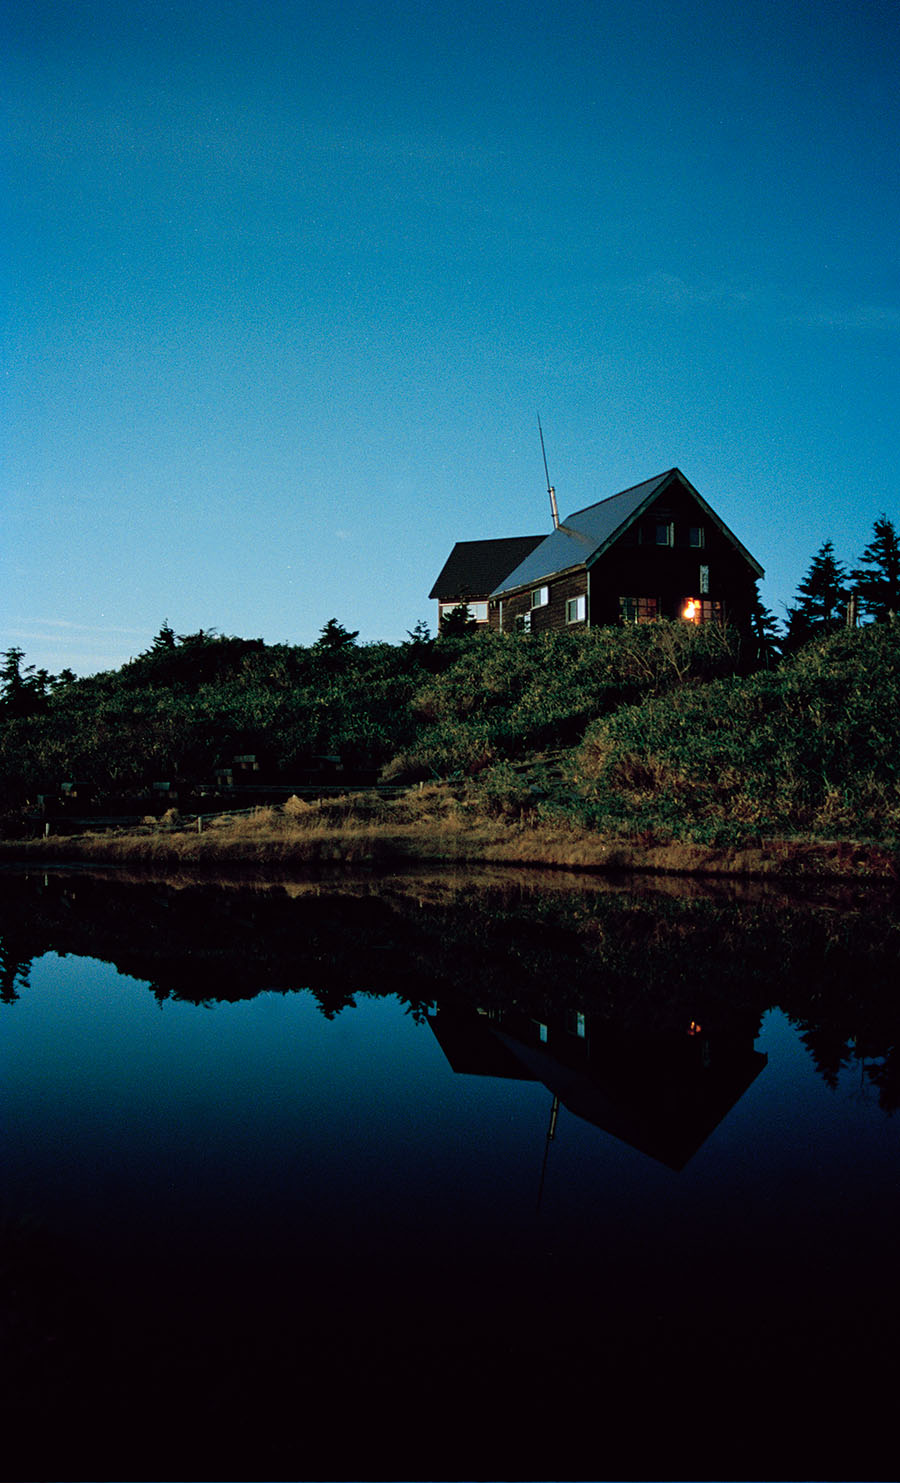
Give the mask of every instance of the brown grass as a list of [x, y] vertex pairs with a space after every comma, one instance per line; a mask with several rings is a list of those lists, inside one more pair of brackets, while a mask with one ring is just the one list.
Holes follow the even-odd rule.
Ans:
[[663, 874], [898, 879], [898, 860], [890, 850], [869, 843], [818, 839], [754, 840], [751, 835], [740, 845], [718, 847], [659, 838], [606, 835], [527, 816], [518, 821], [485, 815], [463, 789], [434, 784], [414, 789], [391, 801], [374, 794], [358, 794], [307, 803], [293, 797], [280, 807], [262, 807], [245, 814], [208, 816], [199, 832], [196, 819], [183, 819], [174, 811], [131, 828], [0, 843], [0, 860], [78, 861], [159, 869], [214, 870], [219, 867], [266, 869], [331, 865], [385, 869], [394, 864], [417, 862], [451, 864], [471, 862], [597, 872], [639, 871]]

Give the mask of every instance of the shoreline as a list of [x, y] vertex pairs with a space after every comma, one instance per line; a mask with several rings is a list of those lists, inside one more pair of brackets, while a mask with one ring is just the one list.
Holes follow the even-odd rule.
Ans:
[[900, 881], [900, 854], [895, 848], [867, 840], [796, 838], [751, 839], [725, 847], [643, 837], [622, 837], [484, 818], [422, 819], [399, 823], [348, 819], [335, 823], [315, 822], [311, 828], [272, 818], [273, 810], [262, 810], [260, 821], [217, 821], [201, 833], [189, 825], [180, 824], [0, 841], [0, 864], [71, 864], [172, 868], [200, 873], [224, 867], [259, 870], [320, 867], [377, 870], [400, 866], [490, 865], [599, 874], [624, 872], [663, 875], [894, 882]]

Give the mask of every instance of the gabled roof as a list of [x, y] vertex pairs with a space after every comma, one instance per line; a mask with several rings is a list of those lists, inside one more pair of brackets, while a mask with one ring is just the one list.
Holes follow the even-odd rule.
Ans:
[[680, 482], [690, 492], [706, 515], [741, 554], [761, 578], [764, 571], [676, 467], [662, 474], [570, 515], [498, 583], [491, 596], [498, 597], [524, 586], [535, 585], [568, 570], [592, 564], [616, 541], [671, 483]]
[[457, 542], [435, 582], [429, 596], [440, 601], [460, 600], [469, 597], [486, 598], [496, 586], [538, 546], [545, 540], [544, 534], [485, 540]]

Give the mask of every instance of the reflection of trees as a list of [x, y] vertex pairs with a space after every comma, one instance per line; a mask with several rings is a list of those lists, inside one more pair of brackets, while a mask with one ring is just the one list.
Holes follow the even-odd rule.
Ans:
[[877, 1090], [879, 1104], [885, 1112], [892, 1113], [900, 1106], [900, 1047], [897, 1043], [885, 1045], [884, 1035], [890, 1033], [890, 1029], [877, 1026], [867, 1033], [857, 1034], [837, 1027], [834, 1021], [816, 1023], [800, 1020], [797, 1024], [801, 1039], [811, 1054], [815, 1067], [832, 1090], [837, 1090], [841, 1073], [857, 1064], [861, 1074]]
[[0, 980], [8, 999], [26, 987], [29, 961], [49, 950], [98, 958], [151, 985], [156, 997], [200, 1004], [245, 999], [264, 991], [310, 990], [329, 1019], [352, 1007], [360, 995], [396, 994], [419, 1019], [430, 1002], [451, 995], [486, 1007], [513, 1008], [536, 1018], [584, 1009], [636, 1034], [678, 1032], [695, 1019], [713, 1036], [756, 1020], [776, 1003], [796, 1022], [821, 1074], [832, 1085], [851, 1062], [861, 1061], [885, 1108], [898, 1106], [896, 964], [900, 957], [900, 926], [894, 902], [861, 893], [802, 905], [784, 897], [717, 899], [699, 894], [696, 883], [651, 894], [597, 883], [534, 887], [526, 876], [482, 883], [474, 872], [463, 881], [324, 882], [287, 889], [253, 884], [137, 882], [79, 873], [32, 877], [9, 872], [0, 901]]
[[0, 940], [0, 1002], [12, 1003], [19, 998], [19, 990], [29, 987], [32, 958], [28, 955], [20, 956], [13, 938], [3, 936]]
[[884, 1058], [866, 1066], [865, 1071], [869, 1079], [878, 1092], [880, 1106], [890, 1115], [900, 1108], [900, 1054], [895, 1046]]
[[846, 1034], [835, 1029], [833, 1025], [813, 1025], [800, 1023], [800, 1038], [810, 1052], [816, 1067], [826, 1082], [832, 1089], [836, 1089], [840, 1074], [850, 1063], [852, 1056], [852, 1049], [850, 1041]]

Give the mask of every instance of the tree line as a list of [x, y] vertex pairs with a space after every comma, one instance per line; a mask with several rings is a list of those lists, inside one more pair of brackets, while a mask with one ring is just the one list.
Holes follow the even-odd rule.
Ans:
[[780, 644], [785, 653], [792, 653], [814, 638], [834, 631], [848, 621], [848, 606], [851, 618], [884, 623], [900, 612], [900, 537], [894, 524], [883, 513], [875, 520], [872, 538], [859, 558], [856, 566], [850, 570], [836, 557], [833, 542], [827, 539], [817, 551], [803, 580], [798, 587], [794, 603], [788, 607], [786, 629]]

